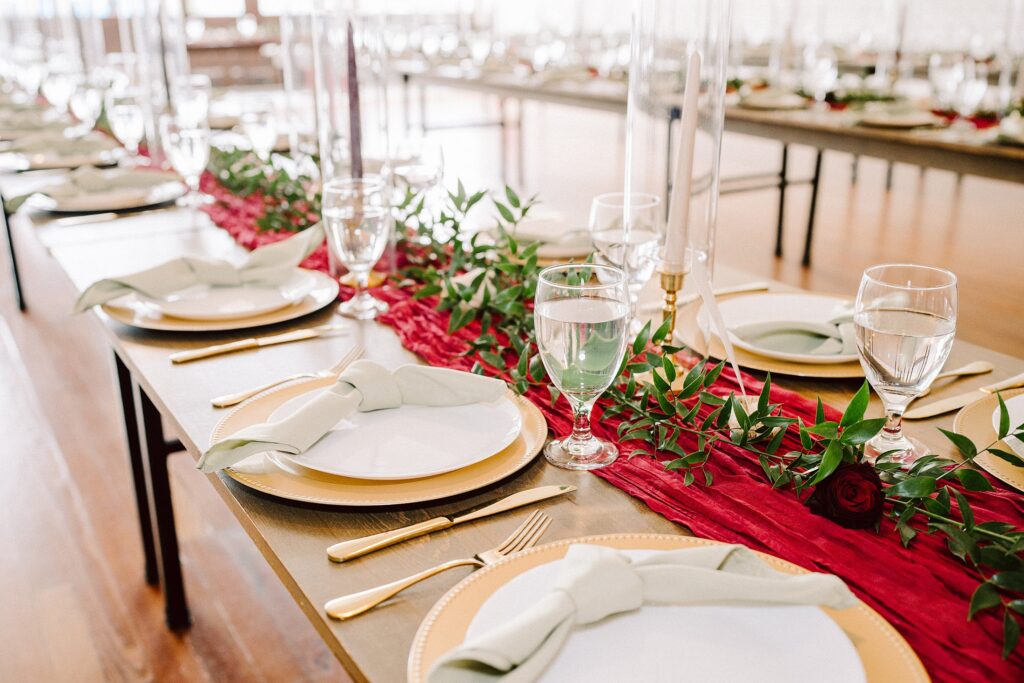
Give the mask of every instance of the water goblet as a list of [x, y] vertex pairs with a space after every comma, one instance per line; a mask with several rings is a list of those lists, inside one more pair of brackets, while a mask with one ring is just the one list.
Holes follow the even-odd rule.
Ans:
[[175, 78], [170, 85], [170, 95], [172, 110], [175, 117], [181, 125], [193, 127], [207, 126], [211, 91], [211, 81], [208, 75], [202, 74], [184, 74]]
[[594, 436], [591, 430], [590, 415], [594, 403], [616, 378], [626, 349], [629, 300], [626, 276], [621, 269], [605, 265], [562, 265], [545, 268], [539, 275], [535, 300], [534, 316], [537, 341], [542, 362], [555, 387], [568, 398], [573, 414], [573, 429], [571, 435], [551, 441], [544, 449], [546, 460], [559, 467], [580, 470], [596, 469], [612, 463], [618, 456], [617, 446]]
[[71, 112], [80, 123], [83, 133], [93, 129], [102, 111], [103, 101], [102, 90], [95, 83], [85, 80], [79, 83], [69, 100], [69, 107]]
[[277, 141], [278, 133], [276, 117], [270, 109], [259, 109], [244, 113], [241, 118], [241, 123], [244, 134], [248, 137], [254, 153], [262, 160], [269, 160], [272, 151]]
[[639, 330], [640, 324], [635, 315], [635, 308], [642, 288], [651, 277], [657, 264], [664, 235], [664, 223], [660, 196], [644, 193], [631, 193], [628, 202], [624, 192], [600, 194], [592, 202], [589, 221], [589, 227], [595, 250], [595, 262], [618, 268], [625, 272], [629, 296], [630, 314], [630, 332], [634, 333]]
[[873, 459], [887, 453], [892, 460], [908, 465], [927, 453], [926, 446], [902, 433], [902, 416], [910, 402], [928, 388], [946, 361], [954, 339], [957, 311], [957, 280], [953, 273], [943, 269], [911, 264], [875, 265], [864, 271], [857, 296], [854, 317], [860, 362], [869, 382], [883, 402], [887, 422], [882, 431], [866, 444], [865, 455]]
[[124, 89], [119, 91], [112, 91], [108, 93], [106, 101], [106, 116], [111, 129], [114, 135], [125, 147], [132, 156], [137, 156], [140, 143], [144, 136], [145, 123], [141, 96], [139, 92], [133, 89]]
[[391, 220], [385, 182], [378, 176], [365, 176], [361, 178], [337, 178], [329, 181], [323, 186], [321, 214], [329, 246], [335, 256], [352, 274], [356, 282], [356, 294], [338, 307], [339, 312], [344, 316], [362, 320], [372, 319], [387, 311], [388, 306], [368, 293], [370, 271], [381, 257], [390, 240]]
[[210, 130], [205, 126], [194, 126], [184, 125], [173, 115], [163, 115], [160, 119], [160, 131], [163, 148], [174, 170], [184, 178], [189, 190], [186, 203], [193, 209], [193, 219], [201, 200], [199, 189], [200, 178], [208, 163], [210, 151]]

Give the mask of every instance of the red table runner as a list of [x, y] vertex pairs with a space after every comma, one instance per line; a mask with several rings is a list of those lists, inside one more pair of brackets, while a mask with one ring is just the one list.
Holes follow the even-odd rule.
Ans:
[[[614, 464], [593, 474], [646, 503], [652, 510], [706, 538], [744, 545], [779, 557], [811, 570], [836, 574], [901, 632], [919, 656], [936, 682], [1024, 681], [1024, 658], [1019, 649], [1007, 660], [1001, 660], [1002, 618], [994, 612], [983, 613], [973, 622], [966, 621], [969, 599], [979, 579], [946, 549], [944, 534], [919, 534], [909, 549], [903, 547], [891, 521], [883, 520], [880, 532], [847, 529], [812, 513], [791, 491], [771, 489], [754, 454], [722, 442], [707, 463], [715, 478], [711, 488], [698, 484], [684, 487], [681, 474], [664, 470], [662, 464], [649, 457], [628, 457], [629, 444]], [[434, 310], [432, 299], [413, 300], [407, 291], [386, 287], [374, 293], [392, 307], [380, 320], [394, 329], [405, 347], [433, 365], [469, 370], [475, 359], [465, 355], [468, 340], [480, 334], [476, 322], [450, 335], [447, 331], [449, 314]], [[235, 198], [208, 177], [203, 187], [220, 201], [205, 210], [243, 246], [250, 248], [289, 236], [255, 231], [254, 220], [263, 212], [264, 203], [259, 197]], [[1024, 526], [1024, 497], [994, 480], [995, 492], [965, 492], [979, 522], [998, 519]], [[570, 410], [563, 398], [552, 408], [546, 390], [531, 389], [527, 395], [543, 412], [553, 434], [567, 434], [571, 428]], [[771, 402], [782, 404], [782, 415], [814, 423], [815, 402], [777, 386], [771, 388]], [[598, 405], [594, 415], [594, 431], [600, 437], [616, 441], [617, 420], [603, 419]], [[711, 391], [723, 395], [737, 389], [735, 377], [727, 368]], [[326, 269], [326, 253], [322, 247], [303, 264], [308, 267]], [[761, 382], [745, 373], [744, 382], [749, 392], [760, 392]], [[781, 448], [799, 448], [799, 440], [790, 432]], [[690, 436], [683, 435], [680, 443], [688, 452], [697, 449]], [[828, 419], [838, 419], [838, 412], [826, 407]]]

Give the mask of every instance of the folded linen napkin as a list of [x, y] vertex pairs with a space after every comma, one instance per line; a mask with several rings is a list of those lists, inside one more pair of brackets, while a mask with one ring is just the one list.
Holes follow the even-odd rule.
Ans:
[[305, 452], [344, 418], [356, 411], [365, 412], [399, 407], [404, 404], [431, 406], [455, 406], [498, 400], [506, 391], [506, 384], [500, 380], [450, 369], [416, 365], [403, 365], [392, 371], [370, 360], [360, 360], [351, 364], [340, 376], [336, 383], [291, 415], [276, 422], [252, 425], [210, 447], [199, 460], [198, 468], [205, 472], [213, 472], [267, 451], [280, 451], [295, 455]]
[[837, 576], [817, 573], [793, 575], [771, 569], [750, 550], [740, 545], [717, 545], [657, 553], [645, 559], [633, 562], [626, 554], [611, 548], [583, 544], [571, 546], [562, 563], [561, 573], [550, 594], [503, 625], [466, 642], [440, 658], [427, 674], [428, 683], [479, 683], [498, 681], [521, 683], [536, 680], [555, 657], [575, 626], [590, 624], [621, 612], [636, 610], [645, 604], [822, 605], [841, 610], [856, 605], [856, 598]]
[[732, 334], [757, 348], [776, 352], [830, 356], [855, 354], [857, 350], [852, 311], [844, 307], [831, 319], [822, 323], [781, 320], [737, 325], [729, 329]]
[[101, 280], [89, 286], [80, 296], [75, 307], [75, 312], [82, 312], [95, 305], [102, 304], [134, 291], [151, 298], [161, 298], [196, 284], [206, 284], [214, 286], [237, 286], [243, 284], [263, 284], [271, 286], [285, 282], [299, 264], [324, 241], [323, 227], [318, 223], [289, 238], [251, 251], [239, 266], [223, 260], [214, 260], [197, 257], [181, 257], [139, 272], [118, 277]]
[[90, 154], [98, 152], [113, 150], [119, 147], [118, 143], [110, 137], [100, 133], [90, 133], [82, 136], [72, 137], [65, 136], [62, 131], [54, 130], [48, 130], [27, 135], [13, 142], [6, 151], [26, 155], [41, 154], [59, 156]]
[[95, 193], [106, 193], [119, 190], [132, 189], [148, 189], [179, 178], [176, 174], [155, 170], [150, 170], [100, 169], [90, 166], [82, 166], [68, 173], [64, 182], [39, 190], [49, 196], [63, 198]]
[[1015, 112], [1005, 117], [1000, 122], [997, 136], [1000, 141], [1012, 144], [1024, 145], [1024, 116], [1019, 112]]

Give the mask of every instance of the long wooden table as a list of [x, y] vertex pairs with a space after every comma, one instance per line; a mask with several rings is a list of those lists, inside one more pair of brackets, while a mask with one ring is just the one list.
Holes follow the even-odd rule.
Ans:
[[[329, 563], [324, 549], [336, 541], [417, 522], [504, 494], [543, 484], [574, 484], [579, 490], [570, 497], [541, 503], [554, 520], [545, 541], [591, 534], [623, 532], [688, 533], [592, 474], [559, 470], [540, 458], [511, 479], [458, 499], [398, 509], [341, 509], [295, 504], [250, 491], [222, 474], [205, 475], [328, 646], [356, 680], [404, 681], [407, 654], [417, 627], [436, 599], [468, 573], [459, 569], [405, 591], [398, 599], [349, 622], [327, 619], [321, 606], [332, 597], [389, 581], [446, 560], [468, 556], [499, 543], [528, 511], [509, 513], [420, 538], [343, 565]], [[172, 352], [251, 335], [250, 331], [228, 334], [173, 334], [142, 331], [118, 324], [97, 310], [90, 314], [115, 355], [125, 407], [126, 434], [134, 472], [148, 561], [146, 579], [163, 583], [170, 626], [187, 628], [188, 614], [181, 578], [165, 460], [168, 449], [161, 425], [166, 424], [194, 459], [208, 445], [211, 432], [227, 412], [211, 408], [209, 398], [290, 374], [330, 367], [360, 335], [370, 357], [388, 364], [415, 361], [389, 329], [375, 323], [346, 322], [352, 333], [175, 366], [167, 358]], [[14, 227], [20, 238], [40, 238], [79, 292], [97, 278], [117, 275], [185, 254], [231, 257], [242, 253], [226, 233], [204, 221], [194, 225], [184, 211], [170, 210], [95, 224], [62, 227], [47, 216], [17, 214]], [[938, 398], [1024, 371], [1024, 361], [958, 341], [950, 358], [951, 365], [984, 358], [997, 366], [993, 375], [971, 378], [932, 392]], [[860, 382], [830, 382], [779, 378], [775, 381], [842, 407]], [[944, 454], [950, 451], [933, 427], [951, 425], [952, 414], [908, 425], [908, 430]], [[336, 315], [331, 309], [259, 332], [283, 331], [323, 323]], [[715, 281], [722, 286], [751, 280], [749, 275], [720, 268]]]
[[[828, 150], [883, 159], [891, 163], [902, 163], [1024, 184], [1024, 148], [995, 144], [993, 131], [962, 131], [954, 129], [894, 130], [857, 125], [853, 112], [779, 111], [759, 111], [742, 108], [733, 103], [726, 107], [724, 125], [725, 131], [778, 141], [783, 145], [779, 172], [722, 180], [722, 194], [774, 188], [779, 191], [775, 254], [782, 255], [785, 198], [787, 186], [810, 183], [811, 194], [802, 258], [804, 265], [810, 264], [816, 213], [817, 194], [822, 172], [822, 151]], [[502, 72], [471, 74], [452, 66], [425, 69], [413, 63], [397, 64], [396, 70], [408, 90], [409, 86], [455, 88], [513, 99], [534, 101], [622, 114], [626, 112], [627, 94], [625, 82], [591, 79], [582, 81], [529, 78]], [[788, 175], [788, 147], [791, 143], [817, 149], [812, 177], [793, 181]], [[670, 104], [662, 112], [667, 128], [664, 164], [667, 178], [671, 173], [673, 122], [679, 118], [679, 105]], [[425, 121], [425, 98], [420, 96], [421, 121]], [[411, 119], [408, 92], [405, 97], [407, 122]], [[891, 166], [886, 185], [891, 183]], [[502, 128], [506, 125], [502, 108]]]

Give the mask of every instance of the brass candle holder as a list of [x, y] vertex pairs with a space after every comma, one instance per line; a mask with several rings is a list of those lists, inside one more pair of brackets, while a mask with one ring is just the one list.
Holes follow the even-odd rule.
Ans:
[[662, 312], [662, 324], [670, 320], [669, 331], [662, 343], [662, 346], [673, 346], [677, 307], [677, 294], [683, 288], [685, 273], [668, 272], [662, 271], [660, 275], [660, 285], [664, 293]]

